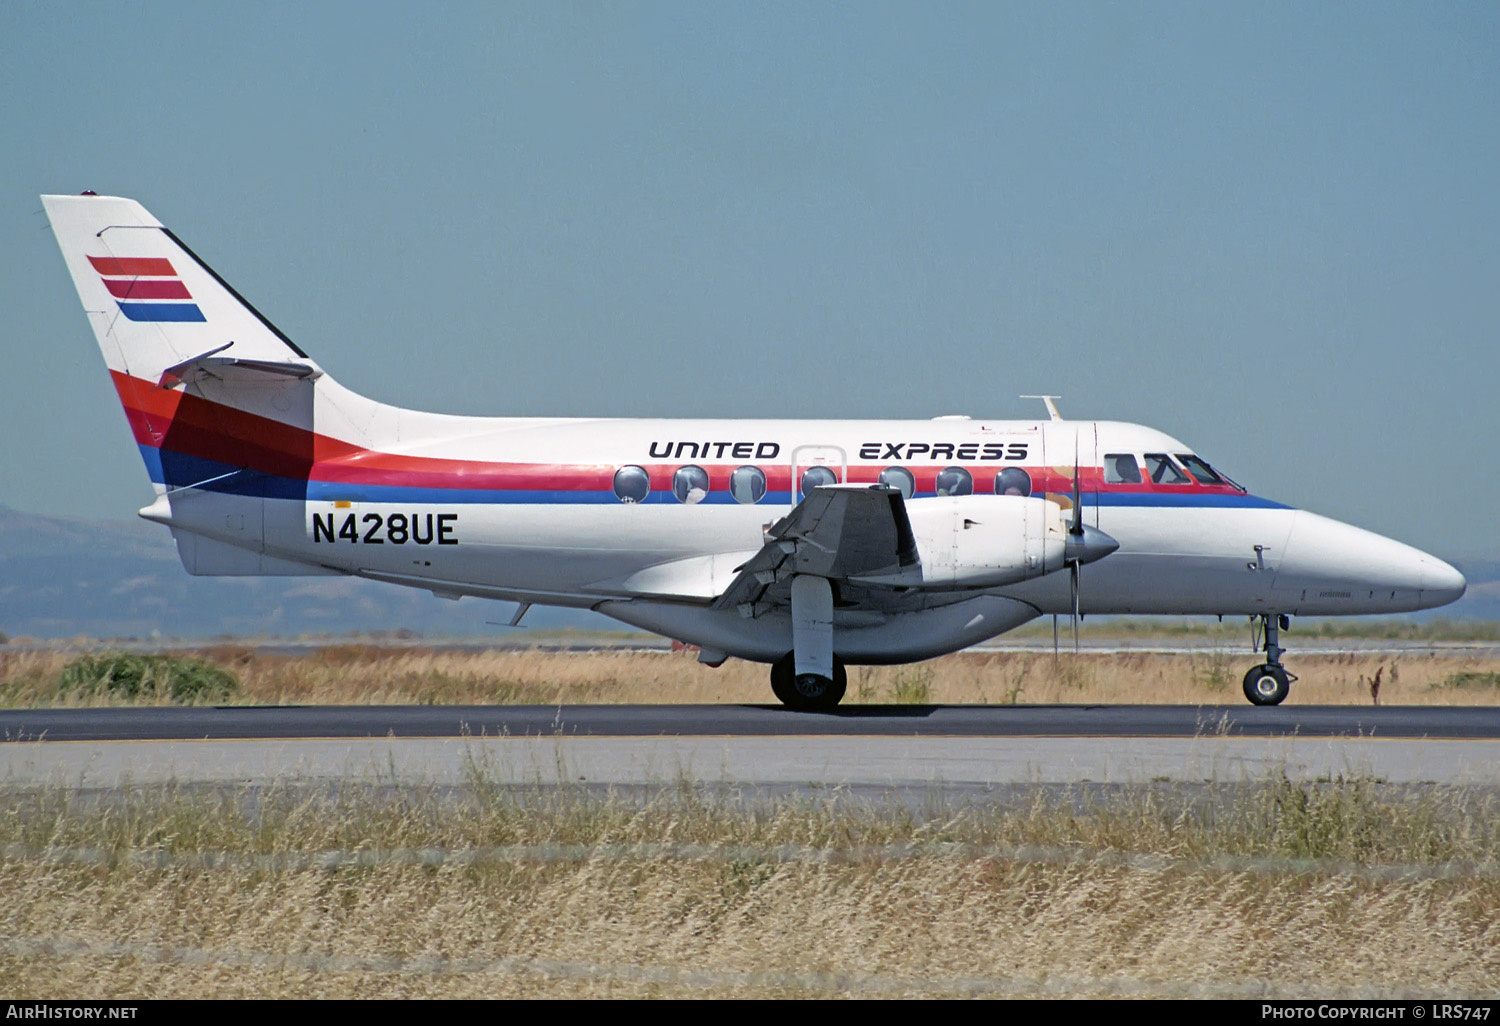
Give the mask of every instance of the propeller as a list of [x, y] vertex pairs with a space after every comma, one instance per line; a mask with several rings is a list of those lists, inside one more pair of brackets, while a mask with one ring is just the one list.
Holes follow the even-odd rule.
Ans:
[[[1078, 456], [1078, 439], [1075, 432], [1075, 457], [1073, 469], [1072, 507], [1067, 539], [1064, 551], [1064, 561], [1070, 571], [1070, 607], [1075, 656], [1079, 647], [1079, 612], [1080, 608], [1079, 589], [1080, 560], [1076, 554], [1085, 535], [1081, 517], [1081, 477]], [[1057, 658], [1059, 645], [1058, 628], [1058, 614], [1053, 613], [1054, 664]]]
[[[1081, 565], [1104, 558], [1119, 548], [1119, 543], [1099, 528], [1084, 526], [1081, 503], [1081, 469], [1079, 465], [1078, 439], [1075, 433], [1075, 457], [1073, 474], [1072, 509], [1064, 550], [1064, 561], [1070, 572], [1070, 603], [1075, 654], [1079, 646], [1079, 622], [1081, 618], [1080, 579]], [[1057, 648], [1056, 617], [1054, 613], [1054, 655]]]
[[[1078, 455], [1078, 437], [1075, 431], [1075, 454], [1072, 499], [1072, 515], [1068, 533], [1068, 543], [1076, 549], [1081, 543], [1084, 536], [1081, 503], [1081, 472]], [[1074, 647], [1076, 656], [1079, 648], [1080, 593], [1080, 578], [1081, 560], [1076, 557], [1067, 561], [1070, 569], [1070, 590]]]

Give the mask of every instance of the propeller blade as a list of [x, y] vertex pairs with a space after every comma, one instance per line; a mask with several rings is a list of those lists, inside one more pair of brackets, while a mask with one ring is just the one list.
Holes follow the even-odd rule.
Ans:
[[1076, 561], [1070, 564], [1070, 581], [1072, 612], [1072, 625], [1075, 655], [1079, 652], [1080, 588], [1080, 564]]
[[1059, 653], [1059, 633], [1058, 614], [1054, 613], [1052, 616], [1053, 624], [1054, 658], [1054, 669], [1055, 671]]
[[1075, 432], [1075, 458], [1072, 497], [1072, 516], [1069, 528], [1069, 533], [1075, 536], [1081, 536], [1083, 529], [1081, 507], [1081, 471], [1079, 466], [1078, 445], [1078, 440]]
[[[1082, 521], [1081, 498], [1081, 468], [1079, 464], [1079, 439], [1075, 430], [1075, 452], [1072, 497], [1072, 515], [1068, 530], [1070, 538], [1082, 541], [1085, 531]], [[1082, 559], [1080, 555], [1068, 560], [1070, 575], [1071, 618], [1075, 657], [1079, 650], [1080, 593], [1080, 572]]]

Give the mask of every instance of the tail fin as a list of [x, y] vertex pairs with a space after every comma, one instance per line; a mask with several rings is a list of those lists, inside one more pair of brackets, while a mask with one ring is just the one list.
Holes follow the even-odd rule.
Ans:
[[110, 369], [145, 379], [157, 379], [167, 369], [232, 343], [224, 355], [242, 360], [307, 361], [307, 355], [269, 322], [136, 201], [122, 198], [86, 195], [42, 197], [51, 225]]
[[316, 364], [146, 210], [134, 200], [85, 194], [81, 196], [42, 196], [44, 207], [158, 492], [221, 482], [214, 490], [233, 491], [248, 484], [247, 476], [273, 475], [291, 482], [304, 481], [313, 457], [313, 382], [323, 374]]

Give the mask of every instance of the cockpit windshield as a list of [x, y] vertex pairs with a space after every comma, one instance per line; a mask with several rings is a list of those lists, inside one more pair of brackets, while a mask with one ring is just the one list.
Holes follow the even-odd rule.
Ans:
[[1192, 454], [1178, 453], [1177, 458], [1199, 484], [1210, 485], [1226, 484], [1244, 491], [1241, 487], [1227, 477], [1216, 471], [1208, 464], [1200, 458]]

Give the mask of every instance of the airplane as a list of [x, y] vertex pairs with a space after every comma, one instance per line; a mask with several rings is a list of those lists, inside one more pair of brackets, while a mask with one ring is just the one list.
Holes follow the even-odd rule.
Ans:
[[156, 498], [139, 515], [170, 529], [185, 570], [194, 575], [352, 575], [457, 598], [471, 596], [516, 602], [515, 625], [533, 603], [584, 609], [699, 647], [699, 661], [714, 667], [731, 657], [770, 664], [771, 692], [792, 710], [827, 710], [844, 697], [848, 665], [908, 663], [960, 650], [1047, 615], [1129, 614], [1248, 615], [1266, 661], [1246, 673], [1243, 693], [1256, 706], [1282, 703], [1294, 678], [1283, 665], [1280, 635], [1292, 616], [1400, 613], [1437, 607], [1460, 598], [1467, 584], [1454, 566], [1390, 538], [1254, 495], [1178, 440], [1140, 424], [1062, 419], [1049, 396], [1047, 420], [709, 420], [477, 417], [418, 412], [387, 405], [347, 390], [136, 201], [88, 193], [41, 198], [153, 483]]

